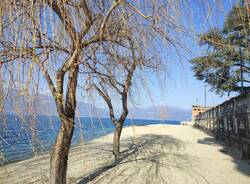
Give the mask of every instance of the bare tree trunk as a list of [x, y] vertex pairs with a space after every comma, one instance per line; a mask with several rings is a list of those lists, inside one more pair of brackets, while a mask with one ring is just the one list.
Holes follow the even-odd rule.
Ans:
[[[76, 103], [76, 94], [77, 80], [79, 68], [77, 65], [70, 70], [68, 78], [69, 78], [65, 103], [64, 113], [60, 113], [59, 114], [61, 121], [61, 126], [58, 134], [56, 140], [55, 144], [51, 152], [50, 165], [50, 178], [49, 180], [50, 184], [66, 184], [67, 165], [69, 149], [70, 149], [71, 141], [73, 135], [74, 127], [74, 123]], [[62, 112], [62, 110], [61, 101], [57, 103], [58, 107], [58, 112]]]
[[115, 127], [115, 130], [113, 140], [113, 152], [115, 156], [115, 159], [117, 159], [120, 153], [120, 138], [122, 129], [122, 125], [123, 123], [118, 122]]
[[3, 87], [2, 76], [1, 63], [0, 66], [0, 112], [4, 111], [3, 110], [4, 98], [4, 92]]
[[69, 150], [73, 133], [74, 127], [74, 121], [73, 119], [69, 120], [62, 119], [62, 123], [55, 143], [53, 147], [51, 152], [50, 163], [50, 175], [49, 182], [52, 184], [64, 184], [66, 183], [67, 163]]

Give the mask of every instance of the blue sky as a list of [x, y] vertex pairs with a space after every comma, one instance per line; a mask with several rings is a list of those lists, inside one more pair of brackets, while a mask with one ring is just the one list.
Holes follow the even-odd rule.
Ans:
[[[151, 84], [150, 89], [152, 100], [146, 97], [142, 99], [138, 105], [144, 107], [154, 105], [161, 105], [174, 106], [186, 109], [191, 109], [192, 104], [196, 104], [205, 105], [205, 87], [203, 82], [196, 80], [194, 76], [193, 77], [192, 67], [189, 61], [191, 58], [199, 56], [205, 53], [205, 48], [199, 47], [198, 43], [198, 39], [194, 37], [183, 36], [183, 41], [190, 50], [190, 52], [183, 52], [182, 50], [183, 57], [178, 56], [173, 50], [167, 53], [167, 61], [168, 65], [167, 72], [167, 77], [166, 82], [160, 84], [161, 88], [159, 85]], [[185, 10], [188, 17], [185, 17], [186, 25], [193, 32], [198, 34], [206, 31], [213, 27], [222, 27], [224, 20], [226, 14], [230, 11], [232, 7], [237, 1], [231, 0], [212, 1], [195, 0], [191, 0], [187, 5]], [[214, 106], [228, 99], [234, 95], [232, 93], [231, 96], [224, 95], [223, 97], [210, 90], [208, 85], [206, 92], [207, 94], [207, 106]], [[156, 79], [152, 78], [152, 82]]]

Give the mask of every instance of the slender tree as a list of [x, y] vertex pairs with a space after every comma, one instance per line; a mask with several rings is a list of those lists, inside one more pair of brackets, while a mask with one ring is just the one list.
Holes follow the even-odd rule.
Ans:
[[[178, 19], [172, 19], [170, 15], [175, 13], [167, 10], [171, 7], [175, 9], [177, 4], [167, 4], [151, 1], [146, 1], [148, 8], [146, 8], [141, 4], [132, 4], [127, 1], [123, 1], [123, 6], [118, 10], [119, 14], [113, 14], [110, 19], [116, 19], [120, 20], [118, 24], [113, 26], [113, 29], [108, 29], [113, 35], [118, 30], [123, 33], [122, 37], [119, 41], [119, 43], [110, 42], [99, 47], [92, 48], [92, 55], [87, 58], [88, 62], [85, 62], [86, 68], [90, 69], [88, 78], [89, 79], [88, 89], [95, 89], [104, 100], [108, 106], [110, 118], [115, 127], [113, 142], [113, 152], [116, 159], [119, 157], [120, 149], [120, 138], [123, 126], [128, 114], [128, 98], [130, 93], [132, 81], [138, 67], [140, 71], [145, 72], [143, 76], [146, 79], [146, 72], [150, 71], [151, 75], [154, 71], [158, 72], [163, 69], [164, 61], [163, 63], [158, 49], [162, 50], [163, 42], [165, 42], [166, 46], [170, 45], [176, 48], [181, 45], [178, 39], [176, 39], [176, 30], [181, 31], [181, 26], [177, 23]], [[118, 103], [121, 107], [115, 110], [116, 103]], [[138, 76], [136, 76], [135, 80], [140, 80]], [[115, 99], [118, 95], [119, 102]]]
[[[118, 47], [115, 49], [103, 48], [102, 51], [104, 51], [106, 56], [102, 56], [107, 59], [101, 61], [97, 59], [96, 55], [90, 61], [86, 63], [91, 71], [90, 79], [88, 88], [94, 88], [107, 104], [109, 111], [110, 118], [115, 127], [113, 142], [113, 151], [115, 158], [118, 158], [120, 151], [120, 138], [124, 122], [128, 114], [128, 96], [132, 81], [132, 78], [136, 69], [137, 65], [142, 62], [142, 58], [139, 57], [134, 44], [132, 40], [129, 40], [128, 49]], [[110, 94], [115, 93], [120, 97], [121, 101], [121, 113], [117, 119], [116, 117], [114, 107], [116, 104], [115, 99]], [[122, 55], [120, 52], [127, 53]], [[97, 54], [95, 50], [94, 54]], [[128, 53], [129, 50], [132, 53]]]

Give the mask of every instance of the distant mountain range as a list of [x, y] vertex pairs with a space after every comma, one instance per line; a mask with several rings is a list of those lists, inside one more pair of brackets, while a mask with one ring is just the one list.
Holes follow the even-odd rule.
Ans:
[[[37, 97], [28, 98], [24, 95], [18, 94], [16, 90], [11, 90], [8, 97], [5, 102], [4, 112], [9, 113], [21, 112], [25, 113], [29, 113], [33, 111], [38, 114], [47, 115], [57, 115], [56, 106], [54, 100], [51, 96], [47, 96], [40, 93]], [[138, 108], [130, 109], [129, 112], [128, 118], [139, 119], [160, 119], [177, 120], [181, 121], [182, 120], [186, 120], [191, 118], [191, 110], [187, 110], [180, 108], [176, 107], [164, 106], [155, 106], [157, 107]], [[96, 107], [93, 105], [87, 103], [79, 102], [77, 105], [77, 110], [76, 114], [82, 117], [109, 117], [107, 109]]]
[[[9, 113], [21, 112], [24, 113], [30, 113], [35, 112], [36, 114], [49, 115], [57, 115], [57, 111], [55, 103], [53, 98], [54, 97], [41, 94], [40, 94], [36, 96], [28, 97], [19, 93], [15, 90], [11, 90], [7, 98], [4, 103], [4, 112]], [[76, 113], [83, 117], [88, 117], [92, 116], [93, 117], [97, 116], [100, 117], [108, 117], [108, 114], [106, 110], [101, 108], [96, 107], [90, 104], [79, 102], [77, 105], [77, 111]]]
[[191, 119], [191, 110], [186, 110], [181, 108], [169, 106], [154, 106], [156, 107], [151, 106], [151, 107], [135, 109], [134, 110], [130, 110], [129, 117], [133, 118], [146, 119], [161, 119], [176, 120], [180, 121], [184, 120]]

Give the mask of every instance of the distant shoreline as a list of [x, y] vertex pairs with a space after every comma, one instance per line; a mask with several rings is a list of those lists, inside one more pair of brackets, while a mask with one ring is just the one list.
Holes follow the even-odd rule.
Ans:
[[[127, 120], [144, 120], [151, 121], [149, 120], [155, 121], [153, 120], [162, 121], [176, 122], [180, 122], [185, 120], [180, 119], [182, 120], [168, 119], [162, 119], [154, 118], [156, 119], [152, 118], [134, 118], [128, 117]], [[105, 117], [91, 116], [80, 116], [79, 118], [95, 118], [99, 119], [97, 118], [106, 119], [110, 119], [110, 117], [106, 116], [107, 117], [103, 116]], [[36, 114], [36, 116], [41, 116], [56, 117], [58, 118], [60, 116], [56, 115], [52, 114], [53, 115], [45, 114]], [[4, 112], [0, 114], [1, 115], [14, 115], [18, 116], [18, 114], [14, 112]], [[20, 114], [26, 115], [24, 116], [32, 115], [34, 114], [24, 113], [23, 112]], [[77, 116], [74, 118], [78, 118], [79, 117]]]

